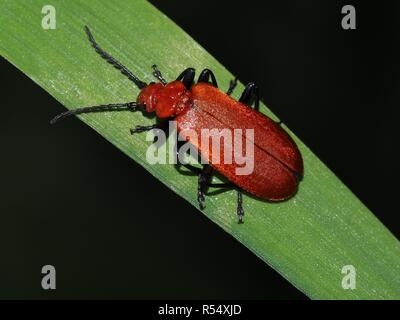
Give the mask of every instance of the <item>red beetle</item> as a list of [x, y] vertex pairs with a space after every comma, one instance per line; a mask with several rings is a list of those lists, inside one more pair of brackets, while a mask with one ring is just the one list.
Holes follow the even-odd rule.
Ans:
[[[200, 209], [204, 208], [205, 195], [209, 187], [233, 188], [237, 189], [237, 212], [240, 224], [244, 214], [242, 206], [242, 190], [260, 198], [271, 201], [280, 201], [288, 199], [296, 193], [298, 185], [303, 175], [303, 161], [300, 153], [294, 141], [282, 128], [280, 124], [259, 112], [259, 94], [257, 86], [253, 83], [248, 83], [238, 102], [229, 96], [236, 85], [236, 79], [232, 81], [226, 94], [219, 90], [214, 74], [208, 69], [203, 70], [200, 75], [197, 84], [194, 84], [195, 69], [189, 68], [182, 72], [175, 81], [167, 83], [155, 65], [153, 74], [159, 81], [148, 85], [140, 80], [124, 66], [97, 45], [88, 27], [84, 27], [93, 47], [99, 54], [136, 84], [141, 90], [136, 102], [104, 105], [74, 109], [63, 113], [55, 117], [51, 122], [52, 124], [69, 115], [93, 112], [122, 110], [139, 111], [150, 113], [155, 112], [160, 122], [150, 126], [139, 126], [131, 130], [132, 134], [163, 127], [165, 123], [172, 119], [176, 120], [178, 134], [184, 130], [189, 129], [199, 132], [203, 129], [216, 129], [227, 128], [232, 131], [236, 129], [254, 129], [254, 136], [252, 142], [254, 146], [254, 167], [252, 173], [248, 175], [237, 175], [235, 170], [239, 165], [235, 162], [229, 164], [212, 162], [212, 153], [203, 146], [200, 141], [188, 140], [209, 163], [200, 168], [186, 164], [182, 164], [198, 176], [198, 198]], [[225, 177], [230, 183], [211, 183], [212, 176], [216, 171]], [[240, 138], [244, 141], [246, 137], [244, 135]], [[255, 109], [251, 108], [254, 101]]]

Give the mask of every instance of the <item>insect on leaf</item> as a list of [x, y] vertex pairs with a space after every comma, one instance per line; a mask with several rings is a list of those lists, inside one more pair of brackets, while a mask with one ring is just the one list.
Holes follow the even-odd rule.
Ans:
[[[297, 195], [288, 201], [276, 204], [264, 202], [248, 196], [244, 196], [245, 222], [242, 226], [237, 223], [235, 195], [232, 191], [207, 199], [207, 206], [203, 213], [253, 252], [309, 297], [316, 299], [377, 299], [400, 298], [400, 243], [336, 176], [297, 138], [292, 134], [304, 158], [305, 175]], [[190, 66], [200, 70], [206, 67], [214, 71], [222, 88], [227, 88], [233, 75], [168, 18], [144, 0], [96, 1], [51, 1], [56, 11], [57, 20], [54, 30], [43, 30], [40, 13], [45, 2], [37, 0], [24, 1], [2, 0], [0, 4], [0, 54], [22, 71], [67, 108], [135, 100], [139, 91], [132, 83], [98, 56], [88, 42], [83, 27], [89, 25], [96, 39], [104, 49], [112, 54], [145, 82], [153, 81], [150, 65], [157, 63], [166, 79], [174, 79], [184, 69]], [[132, 124], [152, 124], [153, 120], [145, 118], [139, 113], [118, 112], [79, 116], [82, 120], [173, 190], [197, 208], [196, 190], [197, 178], [178, 174], [173, 165], [149, 165], [145, 156], [149, 142], [145, 141], [145, 135], [129, 135]], [[344, 289], [342, 268], [349, 265], [354, 266], [357, 280], [355, 289]], [[240, 84], [236, 91], [236, 96], [244, 87]]]

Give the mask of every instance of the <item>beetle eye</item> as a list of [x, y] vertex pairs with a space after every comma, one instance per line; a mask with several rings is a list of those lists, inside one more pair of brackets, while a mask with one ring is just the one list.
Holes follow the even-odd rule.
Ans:
[[151, 85], [155, 84], [154, 80], [153, 82], [150, 82], [150, 86]]

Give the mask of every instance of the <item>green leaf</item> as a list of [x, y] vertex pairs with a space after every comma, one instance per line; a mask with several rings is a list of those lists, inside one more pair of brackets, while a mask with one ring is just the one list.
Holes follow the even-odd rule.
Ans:
[[[315, 299], [377, 299], [400, 298], [400, 246], [398, 241], [329, 169], [300, 141], [294, 137], [300, 148], [304, 159], [305, 175], [297, 195], [289, 201], [277, 204], [267, 203], [247, 196], [243, 199], [246, 215], [244, 225], [237, 224], [235, 194], [230, 192], [207, 198], [206, 207], [203, 213], [242, 243], [308, 296]], [[233, 76], [197, 43], [165, 16], [148, 3], [142, 0], [98, 1], [50, 1], [56, 10], [56, 30], [46, 30], [42, 28], [42, 8], [48, 1], [0, 0], [0, 54], [12, 63], [68, 108], [120, 102], [134, 101], [139, 90], [126, 78], [99, 57], [91, 47], [83, 30], [84, 25], [90, 26], [96, 39], [102, 47], [123, 63], [144, 81], [152, 81], [151, 65], [156, 62], [167, 79], [173, 79], [185, 68], [190, 66], [200, 70], [206, 66], [215, 72], [221, 87], [227, 87]], [[145, 140], [146, 134], [129, 135], [129, 129], [136, 124], [150, 124], [153, 120], [145, 118], [139, 113], [116, 112], [81, 116], [82, 120], [149, 171], [158, 179], [192, 204], [197, 207], [196, 193], [197, 178], [178, 174], [173, 165], [148, 165], [145, 155], [149, 142]], [[346, 290], [342, 289], [342, 268], [346, 265], [353, 265], [356, 269], [356, 290]], [[244, 87], [240, 85], [235, 95]]]

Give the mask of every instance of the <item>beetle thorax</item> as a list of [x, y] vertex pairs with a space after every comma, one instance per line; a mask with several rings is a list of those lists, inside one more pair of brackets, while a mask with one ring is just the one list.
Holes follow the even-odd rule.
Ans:
[[191, 103], [190, 91], [187, 90], [182, 82], [178, 81], [174, 81], [165, 85], [158, 83], [153, 83], [142, 89], [138, 97], [137, 102], [146, 106], [146, 112], [156, 112], [157, 118], [166, 118], [175, 117], [190, 107]]

